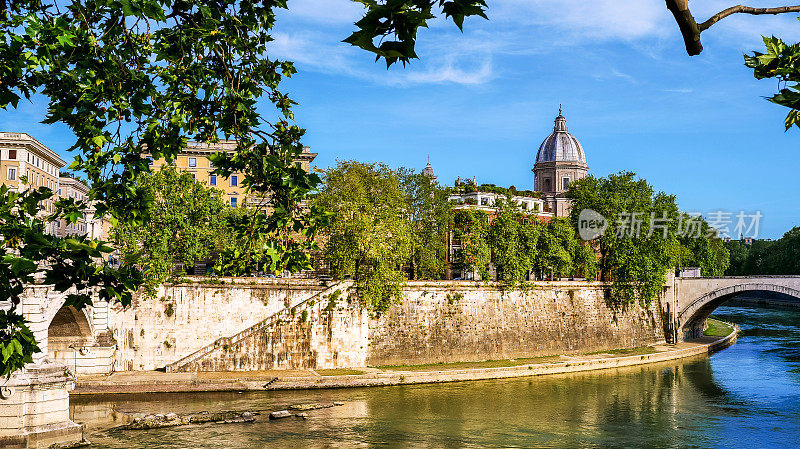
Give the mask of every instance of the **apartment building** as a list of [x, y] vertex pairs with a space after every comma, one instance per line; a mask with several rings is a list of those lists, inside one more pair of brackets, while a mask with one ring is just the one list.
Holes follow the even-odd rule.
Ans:
[[[88, 201], [89, 193], [90, 188], [80, 180], [71, 177], [63, 176], [59, 176], [59, 186], [57, 194], [59, 198], [72, 198], [76, 201]], [[89, 223], [93, 217], [87, 209], [82, 218], [75, 223], [70, 223], [62, 218], [55, 223], [55, 234], [60, 237], [65, 237], [69, 235], [83, 235], [89, 233]]]
[[[173, 164], [177, 169], [190, 173], [198, 181], [204, 182], [209, 186], [225, 191], [225, 201], [233, 207], [246, 204], [260, 204], [264, 199], [247, 196], [241, 186], [242, 174], [235, 173], [227, 178], [220, 177], [212, 173], [215, 169], [209, 158], [213, 154], [220, 150], [231, 153], [236, 150], [237, 142], [232, 140], [224, 140], [214, 144], [206, 144], [195, 142], [189, 142], [186, 147], [178, 156]], [[308, 172], [310, 165], [316, 157], [318, 153], [312, 153], [309, 147], [304, 147], [302, 154], [294, 162]], [[167, 163], [164, 159], [151, 160], [151, 168], [156, 170]]]
[[[0, 181], [19, 192], [23, 191], [28, 188], [37, 188], [42, 186], [50, 188], [53, 192], [57, 192], [59, 185], [59, 171], [67, 164], [56, 153], [28, 134], [24, 133], [0, 132]], [[44, 212], [48, 213], [53, 211], [55, 196], [42, 204]], [[27, 181], [22, 183], [24, 177]]]

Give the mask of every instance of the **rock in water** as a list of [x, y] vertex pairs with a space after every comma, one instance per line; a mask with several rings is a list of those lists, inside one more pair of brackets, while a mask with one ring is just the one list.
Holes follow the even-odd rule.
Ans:
[[279, 419], [289, 417], [291, 416], [291, 413], [287, 410], [280, 410], [282, 411], [278, 411], [272, 412], [270, 413], [269, 418], [271, 420]]

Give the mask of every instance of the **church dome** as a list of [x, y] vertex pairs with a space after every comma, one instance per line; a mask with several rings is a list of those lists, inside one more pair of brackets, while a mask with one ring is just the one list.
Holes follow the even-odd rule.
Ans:
[[559, 114], [555, 120], [554, 132], [544, 140], [539, 149], [536, 159], [536, 163], [543, 162], [575, 162], [586, 165], [586, 160], [584, 151], [579, 141], [574, 136], [567, 132], [566, 120], [559, 109]]

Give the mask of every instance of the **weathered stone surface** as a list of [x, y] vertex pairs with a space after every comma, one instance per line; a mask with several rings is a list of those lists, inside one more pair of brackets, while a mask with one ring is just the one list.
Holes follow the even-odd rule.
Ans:
[[[119, 341], [131, 340], [118, 352], [117, 366], [138, 368], [164, 366], [171, 371], [241, 371], [287, 369], [319, 369], [487, 360], [542, 356], [644, 346], [664, 340], [663, 321], [657, 301], [649, 308], [632, 305], [620, 310], [611, 309], [605, 301], [605, 284], [594, 282], [539, 282], [526, 291], [504, 291], [492, 284], [468, 282], [439, 281], [435, 282], [410, 282], [403, 288], [404, 300], [378, 319], [372, 319], [356, 299], [349, 298], [345, 287], [336, 296], [318, 282], [315, 288], [306, 283], [289, 290], [282, 285], [252, 287], [239, 285], [214, 286], [197, 284], [169, 287], [170, 296], [176, 304], [174, 317], [166, 318], [162, 315], [163, 303], [153, 300], [138, 301], [132, 309], [116, 315], [112, 311], [109, 321]], [[159, 342], [170, 341], [169, 349]]]
[[474, 282], [444, 282], [409, 282], [403, 290], [404, 300], [378, 319], [370, 321], [367, 363], [371, 366], [421, 364], [460, 361], [475, 361], [533, 357], [594, 351], [617, 348], [644, 346], [664, 340], [663, 324], [657, 300], [649, 309], [632, 304], [623, 310], [613, 310], [606, 302], [604, 294], [605, 285], [598, 282], [538, 282], [529, 290], [502, 291], [497, 286]]
[[325, 404], [317, 403], [310, 404], [298, 404], [288, 407], [292, 410], [301, 411], [306, 411], [333, 407], [337, 404], [333, 403], [323, 403]]
[[133, 430], [139, 430], [180, 426], [190, 424], [215, 423], [220, 424], [251, 422], [255, 420], [253, 413], [248, 411], [243, 412], [231, 411], [222, 411], [220, 412], [204, 412], [196, 414], [182, 416], [174, 413], [151, 415], [144, 417], [135, 417], [131, 423], [121, 426], [121, 428]]
[[290, 412], [287, 410], [283, 410], [279, 411], [271, 412], [268, 419], [273, 420], [277, 419], [286, 418], [292, 416]]
[[4, 398], [0, 400], [0, 448], [47, 448], [56, 443], [68, 445], [75, 445], [84, 443], [82, 427], [69, 419], [69, 392], [74, 386], [74, 377], [63, 365], [54, 363], [28, 364], [21, 372], [16, 373], [9, 379], [2, 382], [8, 390]]

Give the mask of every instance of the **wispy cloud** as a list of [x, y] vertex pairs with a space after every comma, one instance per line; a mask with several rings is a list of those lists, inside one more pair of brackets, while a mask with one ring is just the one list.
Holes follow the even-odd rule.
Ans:
[[419, 84], [434, 84], [449, 83], [470, 85], [483, 84], [493, 79], [494, 75], [491, 52], [486, 48], [468, 53], [465, 47], [467, 43], [431, 50], [436, 55], [423, 63], [416, 62], [407, 68], [396, 67], [387, 71], [382, 63], [369, 64], [364, 61], [369, 57], [359, 50], [330, 40], [330, 34], [310, 32], [286, 33], [278, 32], [273, 35], [272, 56], [294, 60], [301, 69], [324, 73], [350, 76], [380, 84], [403, 86]]
[[[498, 63], [504, 72], [514, 71], [514, 65], [500, 61], [507, 57], [539, 56], [567, 51], [574, 47], [592, 48], [618, 42], [651, 59], [659, 59], [668, 40], [670, 48], [680, 41], [677, 27], [662, 0], [500, 0], [489, 3], [489, 21], [473, 18], [465, 22], [465, 33], [459, 33], [452, 24], [440, 19], [432, 21], [430, 29], [420, 31], [417, 51], [421, 58], [405, 68], [386, 71], [380, 63], [373, 63], [369, 54], [341, 42], [354, 28], [353, 23], [361, 17], [364, 10], [361, 5], [350, 0], [289, 0], [289, 10], [281, 14], [273, 45], [273, 55], [296, 61], [300, 69], [355, 78], [372, 83], [405, 86], [424, 84], [446, 84], [479, 85], [489, 83], [498, 78]], [[744, 51], [759, 47], [761, 34], [777, 34], [792, 40], [800, 37], [800, 25], [791, 16], [769, 17], [736, 16], [726, 19], [704, 34], [704, 41], [710, 49], [721, 46], [732, 47]], [[698, 18], [706, 17], [729, 5], [723, 0], [711, 0], [693, 4], [693, 11]], [[630, 74], [608, 68], [602, 77], [615, 77], [636, 81]]]

